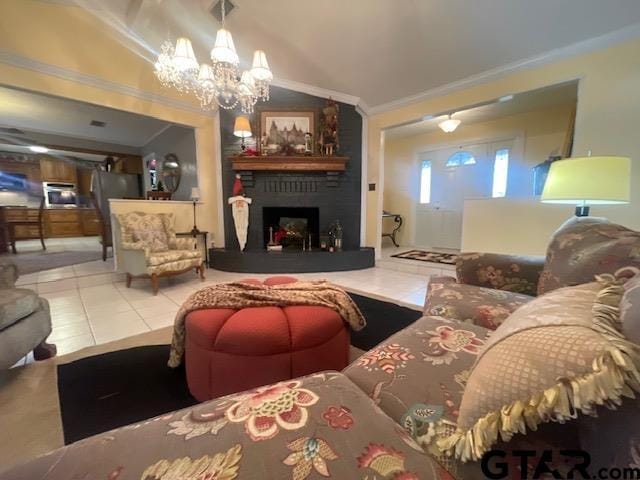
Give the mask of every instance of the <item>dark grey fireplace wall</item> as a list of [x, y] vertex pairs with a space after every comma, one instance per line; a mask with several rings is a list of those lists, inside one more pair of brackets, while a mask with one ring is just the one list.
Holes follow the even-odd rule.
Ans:
[[[246, 196], [251, 198], [248, 240], [246, 250], [263, 250], [262, 207], [294, 206], [319, 208], [320, 233], [325, 233], [332, 222], [339, 219], [343, 227], [343, 245], [345, 249], [360, 248], [362, 118], [354, 106], [341, 103], [339, 117], [340, 154], [349, 157], [346, 171], [339, 174], [336, 187], [324, 173], [309, 173], [253, 172], [253, 186], [245, 186]], [[227, 249], [239, 249], [230, 208], [226, 200], [231, 196], [235, 172], [231, 168], [230, 157], [240, 152], [240, 139], [233, 135], [234, 121], [239, 112], [239, 108], [230, 111], [221, 110], [220, 116], [222, 151], [222, 174], [224, 201], [225, 244]], [[272, 86], [269, 102], [258, 102], [257, 107], [272, 108], [276, 110], [297, 110], [309, 108], [318, 111], [327, 103], [325, 99]], [[259, 130], [259, 115], [256, 111], [250, 118], [253, 134], [257, 137]], [[255, 137], [247, 139], [247, 145], [255, 145]]]

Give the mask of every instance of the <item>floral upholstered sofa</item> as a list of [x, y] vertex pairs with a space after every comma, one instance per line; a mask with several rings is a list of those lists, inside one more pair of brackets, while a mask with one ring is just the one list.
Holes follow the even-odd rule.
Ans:
[[[457, 268], [462, 280], [482, 286], [458, 283], [451, 279], [432, 279], [423, 317], [369, 351], [341, 372], [324, 372], [235, 394], [88, 438], [0, 474], [1, 480], [85, 478], [89, 479], [198, 480], [332, 478], [336, 479], [399, 480], [473, 480], [487, 478], [479, 461], [463, 462], [445, 452], [440, 443], [456, 433], [464, 394], [476, 361], [491, 342], [493, 330], [514, 309], [533, 300], [535, 293], [591, 282], [594, 273], [617, 271], [620, 266], [640, 267], [640, 234], [606, 222], [581, 221], [565, 225], [553, 238], [545, 261], [513, 258], [497, 263], [505, 257], [466, 254]], [[594, 457], [609, 445], [623, 445], [613, 459], [608, 453], [598, 460], [603, 464], [633, 465], [639, 458], [640, 405], [627, 402], [617, 414], [618, 424], [623, 410], [637, 428], [621, 439], [620, 430], [609, 433], [599, 424], [545, 423], [536, 431], [498, 443], [496, 448], [507, 450], [535, 450], [579, 449], [598, 431], [604, 444], [589, 449]], [[625, 305], [624, 313], [637, 316], [640, 304]], [[528, 478], [524, 472], [514, 470], [512, 478]]]
[[126, 271], [126, 284], [129, 288], [133, 277], [150, 277], [154, 294], [158, 292], [160, 277], [180, 274], [194, 269], [204, 280], [205, 265], [202, 254], [196, 247], [195, 238], [177, 238], [174, 226], [174, 217], [173, 213], [163, 214], [157, 214], [138, 212], [123, 213], [114, 215], [114, 233], [119, 269]]

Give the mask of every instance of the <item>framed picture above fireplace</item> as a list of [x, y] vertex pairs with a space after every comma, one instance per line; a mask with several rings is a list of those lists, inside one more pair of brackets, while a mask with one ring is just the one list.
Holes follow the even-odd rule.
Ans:
[[315, 123], [316, 111], [269, 111], [265, 110], [260, 112], [260, 136], [261, 148], [266, 151], [268, 155], [293, 155], [305, 153], [305, 133], [310, 132], [315, 139]]

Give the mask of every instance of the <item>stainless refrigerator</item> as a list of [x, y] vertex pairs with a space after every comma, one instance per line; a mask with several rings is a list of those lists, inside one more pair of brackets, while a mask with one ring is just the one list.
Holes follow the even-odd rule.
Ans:
[[136, 198], [142, 198], [141, 180], [140, 175], [136, 174], [117, 173], [101, 171], [96, 169], [92, 172], [91, 187], [91, 191], [106, 222], [110, 224], [110, 214], [109, 199]]

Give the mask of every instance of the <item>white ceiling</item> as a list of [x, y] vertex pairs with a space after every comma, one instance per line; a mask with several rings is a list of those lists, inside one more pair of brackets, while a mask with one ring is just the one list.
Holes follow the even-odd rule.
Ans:
[[[30, 132], [41, 132], [135, 147], [143, 147], [155, 136], [159, 134], [171, 124], [166, 122], [148, 117], [71, 100], [8, 88], [0, 87], [0, 127], [11, 127]], [[107, 122], [105, 127], [97, 127], [89, 125], [92, 120]]]
[[462, 129], [466, 125], [488, 121], [508, 116], [515, 115], [540, 109], [563, 105], [575, 105], [577, 100], [577, 82], [569, 82], [562, 84], [514, 95], [512, 99], [504, 101], [497, 99], [487, 104], [472, 106], [453, 112], [434, 112], [433, 118], [429, 118], [409, 124], [387, 129], [386, 134], [386, 139], [395, 139], [413, 136], [437, 130], [439, 123], [446, 119], [448, 113], [452, 113], [452, 118], [459, 119], [463, 122], [458, 128]]
[[[232, 32], [241, 58], [248, 63], [255, 48], [265, 49], [277, 79], [287, 79], [360, 97], [368, 106], [376, 106], [410, 96], [515, 62], [640, 23], [640, 0], [541, 0], [529, 1], [507, 0], [335, 0], [310, 1], [289, 0], [232, 0], [237, 6], [228, 19], [227, 26]], [[118, 0], [112, 3], [95, 0], [75, 0], [79, 5], [113, 9], [113, 15], [100, 14], [100, 18], [120, 19], [120, 32], [132, 32], [156, 52], [163, 37], [186, 35], [194, 40], [199, 60], [204, 62], [213, 43], [218, 23], [208, 12], [213, 0]]]

